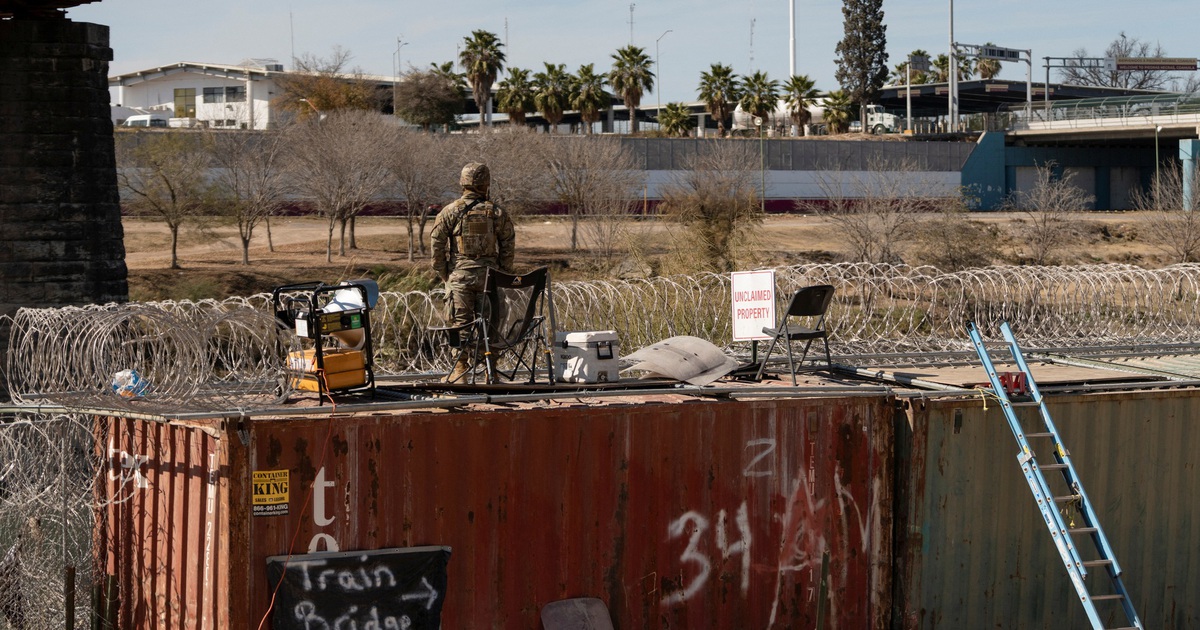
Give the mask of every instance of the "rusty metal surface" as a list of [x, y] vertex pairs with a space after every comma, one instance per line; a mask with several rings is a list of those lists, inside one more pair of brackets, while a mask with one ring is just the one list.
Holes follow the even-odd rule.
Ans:
[[116, 576], [119, 587], [121, 628], [179, 628], [212, 629], [232, 627], [229, 594], [229, 551], [228, 470], [223, 443], [205, 432], [192, 427], [125, 419], [97, 418], [97, 448], [103, 449], [104, 466], [96, 525], [96, 553], [103, 574]]
[[[825, 628], [885, 628], [890, 614], [892, 400], [882, 395], [870, 398], [793, 399], [600, 406], [551, 404], [543, 408], [460, 413], [418, 413], [252, 421], [250, 428], [249, 471], [289, 470], [292, 490], [286, 516], [248, 516], [232, 525], [235, 540], [247, 536], [251, 627], [265, 614], [270, 598], [264, 558], [294, 552], [444, 545], [453, 548], [442, 620], [446, 628], [537, 628], [542, 605], [570, 597], [597, 597], [605, 601], [618, 628], [815, 628], [822, 552], [829, 551], [831, 572]], [[233, 503], [249, 502], [248, 489], [234, 491]]]
[[[970, 628], [1090, 628], [1019, 469], [1016, 444], [994, 401], [984, 412], [981, 399], [915, 401], [908, 420], [897, 429], [897, 463], [895, 596], [898, 628], [947, 629]], [[1177, 629], [1200, 627], [1200, 606], [1193, 595], [1200, 580], [1200, 566], [1192, 558], [1200, 540], [1200, 430], [1193, 425], [1200, 410], [1200, 393], [1189, 390], [1095, 394], [1049, 397], [1049, 408], [1125, 573], [1123, 580], [1146, 628]], [[1122, 617], [1115, 610], [1107, 628]]]

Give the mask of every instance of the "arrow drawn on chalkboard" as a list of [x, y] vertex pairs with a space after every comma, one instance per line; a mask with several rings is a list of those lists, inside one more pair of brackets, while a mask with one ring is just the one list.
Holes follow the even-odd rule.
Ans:
[[426, 578], [421, 577], [421, 584], [424, 588], [424, 592], [420, 591], [402, 594], [400, 599], [404, 602], [412, 601], [416, 600], [427, 599], [425, 606], [426, 610], [430, 610], [437, 601], [439, 594], [432, 586]]

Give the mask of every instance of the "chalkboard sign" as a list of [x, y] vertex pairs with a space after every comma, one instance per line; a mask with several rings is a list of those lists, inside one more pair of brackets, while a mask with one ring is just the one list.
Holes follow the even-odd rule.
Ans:
[[362, 630], [399, 630], [438, 629], [447, 583], [447, 566], [451, 551], [450, 547], [429, 546], [350, 552], [340, 552], [268, 557], [267, 574], [272, 590], [279, 586], [272, 615], [272, 630], [354, 628]]

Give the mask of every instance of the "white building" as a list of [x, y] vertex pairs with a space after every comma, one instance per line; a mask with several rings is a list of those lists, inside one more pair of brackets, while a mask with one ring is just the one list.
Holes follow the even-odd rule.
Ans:
[[202, 125], [214, 128], [241, 129], [267, 129], [278, 120], [278, 112], [273, 112], [271, 104], [276, 95], [276, 78], [285, 73], [283, 66], [272, 59], [242, 61], [242, 65], [230, 65], [184, 62], [110, 77], [109, 85], [114, 94], [114, 122], [119, 122], [120, 112], [168, 110], [172, 113], [172, 126], [193, 126]]

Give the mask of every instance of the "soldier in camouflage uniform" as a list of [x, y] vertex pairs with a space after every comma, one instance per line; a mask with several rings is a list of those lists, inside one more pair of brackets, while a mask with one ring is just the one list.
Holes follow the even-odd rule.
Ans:
[[[508, 213], [488, 200], [490, 177], [488, 166], [481, 163], [468, 163], [462, 170], [460, 180], [463, 190], [462, 196], [442, 209], [437, 215], [431, 232], [432, 266], [445, 283], [450, 305], [449, 322], [453, 325], [464, 325], [475, 319], [484, 286], [486, 269], [490, 267], [509, 273], [513, 271], [515, 236], [514, 226]], [[471, 363], [465, 353], [460, 353], [453, 371], [445, 380], [454, 382], [470, 369]]]

